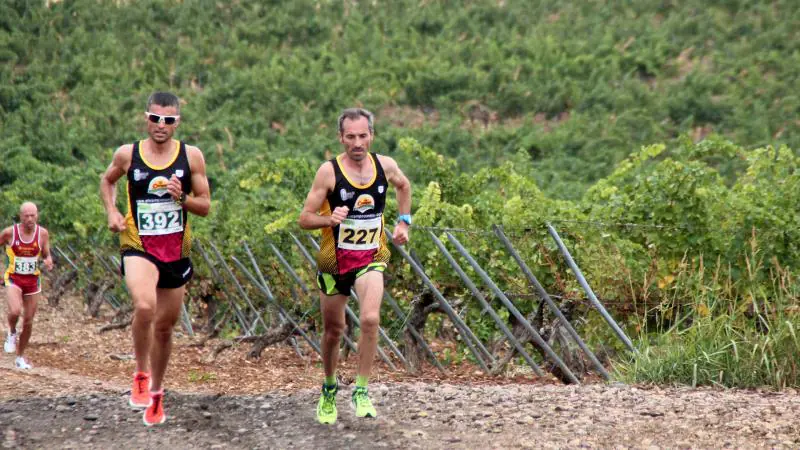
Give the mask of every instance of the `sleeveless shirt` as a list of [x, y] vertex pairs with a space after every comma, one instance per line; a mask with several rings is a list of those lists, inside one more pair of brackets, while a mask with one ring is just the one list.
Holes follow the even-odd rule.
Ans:
[[141, 142], [134, 143], [131, 163], [127, 173], [127, 193], [128, 211], [126, 215], [126, 228], [120, 235], [121, 250], [137, 250], [151, 255], [163, 262], [171, 262], [188, 257], [191, 245], [191, 237], [187, 211], [166, 190], [170, 178], [174, 173], [181, 181], [182, 191], [188, 195], [191, 191], [191, 172], [185, 143], [176, 140], [176, 153], [172, 161], [163, 166], [155, 166], [146, 161], [141, 148]]
[[386, 176], [376, 153], [369, 153], [369, 157], [374, 169], [373, 179], [361, 186], [346, 175], [341, 164], [342, 155], [328, 161], [333, 165], [335, 176], [335, 187], [328, 195], [320, 211], [320, 215], [330, 215], [335, 208], [346, 205], [349, 209], [348, 217], [338, 226], [323, 228], [320, 248], [317, 258], [318, 268], [322, 273], [344, 274], [376, 262], [389, 263], [390, 253], [384, 232], [384, 222], [383, 213], [385, 206], [387, 183]]

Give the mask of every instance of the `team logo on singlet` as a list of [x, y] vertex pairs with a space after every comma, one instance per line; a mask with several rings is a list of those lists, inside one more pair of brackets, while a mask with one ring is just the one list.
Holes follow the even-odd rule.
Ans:
[[179, 178], [183, 177], [184, 173], [185, 172], [181, 169], [179, 169], [175, 171], [175, 175]]
[[168, 180], [165, 176], [159, 176], [152, 179], [149, 184], [148, 189], [148, 194], [156, 195], [160, 197], [168, 193], [167, 188]]
[[340, 195], [342, 202], [347, 201], [352, 198], [355, 194], [355, 192], [347, 192], [347, 190], [343, 188], [341, 189], [340, 190]]
[[384, 186], [379, 184], [378, 189], [379, 194], [383, 194], [384, 192]]
[[140, 171], [137, 167], [137, 169], [134, 169], [133, 175], [134, 177], [134, 181], [140, 181], [146, 179], [149, 173], [144, 171]]
[[375, 208], [375, 202], [372, 196], [368, 194], [361, 194], [357, 199], [355, 203], [354, 210], [360, 213], [363, 213], [368, 210]]

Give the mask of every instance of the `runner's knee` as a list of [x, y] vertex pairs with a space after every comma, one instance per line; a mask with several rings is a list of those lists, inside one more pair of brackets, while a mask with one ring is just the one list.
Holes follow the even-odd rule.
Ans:
[[378, 329], [380, 317], [378, 312], [370, 312], [368, 313], [362, 313], [360, 320], [362, 331], [373, 331]]
[[22, 308], [18, 306], [14, 305], [14, 306], [9, 305], [8, 314], [11, 318], [17, 318], [21, 315], [22, 311]]
[[155, 310], [154, 306], [146, 302], [139, 302], [136, 307], [134, 313], [136, 321], [140, 321], [149, 323], [152, 322], [155, 314]]
[[35, 306], [23, 310], [23, 321], [28, 322], [32, 322], [36, 313], [36, 311]]
[[345, 327], [345, 323], [341, 321], [326, 321], [324, 325], [324, 331], [326, 336], [331, 337], [339, 338], [343, 335]]
[[162, 317], [157, 320], [154, 325], [154, 332], [158, 334], [167, 335], [171, 334], [175, 324], [177, 323], [177, 317], [170, 317], [166, 318]]

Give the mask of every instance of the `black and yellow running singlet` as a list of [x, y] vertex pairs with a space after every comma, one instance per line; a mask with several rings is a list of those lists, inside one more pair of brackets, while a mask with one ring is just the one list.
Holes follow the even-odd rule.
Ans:
[[346, 205], [349, 209], [348, 216], [341, 224], [331, 228], [323, 228], [320, 250], [317, 256], [318, 268], [320, 272], [332, 274], [344, 274], [375, 262], [389, 263], [390, 253], [384, 232], [383, 213], [386, 199], [387, 181], [385, 174], [376, 154], [370, 152], [369, 157], [374, 169], [374, 177], [367, 183], [361, 186], [349, 178], [342, 168], [340, 160], [341, 156], [330, 160], [335, 172], [335, 187], [328, 195], [320, 211], [320, 215], [330, 215], [335, 208]]
[[142, 251], [164, 262], [172, 262], [189, 256], [191, 240], [187, 211], [171, 197], [167, 190], [167, 185], [170, 178], [174, 173], [181, 181], [183, 193], [191, 194], [191, 173], [185, 144], [177, 140], [175, 155], [171, 162], [161, 167], [155, 166], [147, 162], [142, 153], [140, 142], [134, 143], [131, 164], [127, 174], [127, 187], [128, 209], [126, 220], [127, 228], [120, 235], [121, 251], [132, 250]]

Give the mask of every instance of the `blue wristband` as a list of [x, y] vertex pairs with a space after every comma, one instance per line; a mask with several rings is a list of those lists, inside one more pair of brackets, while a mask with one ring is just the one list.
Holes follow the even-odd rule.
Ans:
[[403, 214], [398, 216], [398, 223], [401, 221], [407, 223], [405, 224], [411, 225], [412, 221], [412, 218], [410, 214]]

